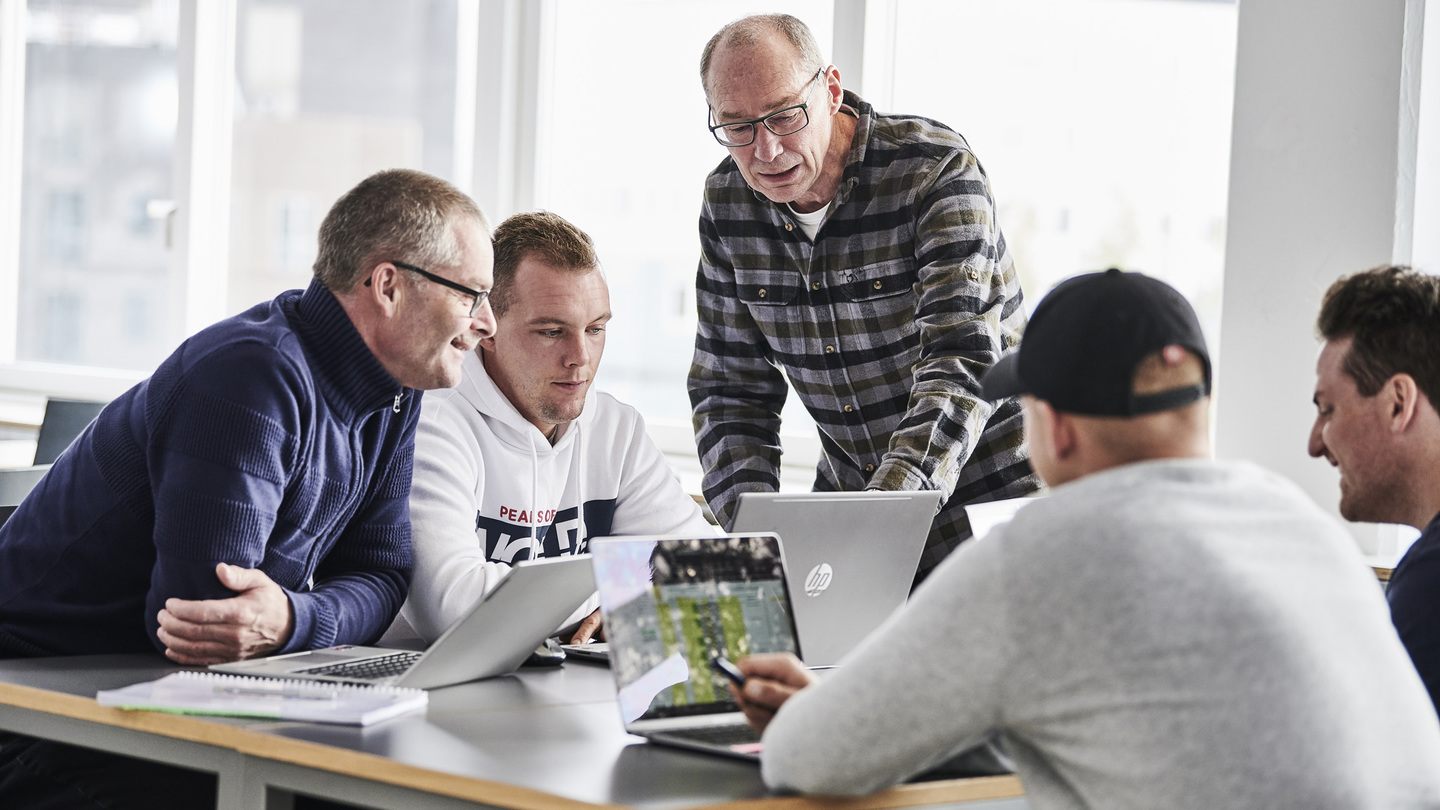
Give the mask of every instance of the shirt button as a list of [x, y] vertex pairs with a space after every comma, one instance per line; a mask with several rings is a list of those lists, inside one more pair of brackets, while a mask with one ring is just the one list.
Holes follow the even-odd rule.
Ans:
[[847, 413], [851, 413], [854, 409], [852, 405], [847, 404], [842, 407], [843, 412]]
[[787, 221], [784, 226], [786, 231], [789, 232], [793, 231], [794, 227], [793, 224]]
[[875, 464], [865, 464], [864, 471], [868, 473], [873, 473], [875, 469]]
[[767, 297], [767, 290], [763, 288], [758, 290], [758, 297], [763, 299]]
[[811, 286], [813, 291], [819, 291], [823, 285], [818, 281], [814, 281]]
[[873, 288], [877, 290], [882, 289], [883, 285], [882, 281], [878, 280], [873, 283]]
[[833, 354], [835, 350], [834, 345], [826, 345], [824, 348], [824, 352], [827, 354]]

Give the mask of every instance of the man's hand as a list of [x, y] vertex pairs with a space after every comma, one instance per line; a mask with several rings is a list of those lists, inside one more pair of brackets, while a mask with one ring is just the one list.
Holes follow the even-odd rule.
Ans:
[[219, 563], [216, 568], [216, 575], [223, 586], [237, 593], [235, 597], [212, 600], [188, 600], [169, 598], [158, 615], [159, 626], [158, 637], [166, 646], [165, 655], [175, 662], [186, 665], [206, 665], [256, 657], [280, 648], [288, 641], [293, 630], [293, 617], [289, 600], [283, 589], [261, 571]]
[[814, 683], [814, 678], [792, 653], [768, 653], [751, 656], [737, 662], [737, 666], [746, 677], [745, 687], [738, 690], [731, 684], [729, 688], [750, 724], [759, 732], [763, 732], [778, 710], [791, 696]]
[[571, 638], [567, 643], [576, 645], [588, 643], [593, 638], [597, 640], [604, 640], [603, 619], [601, 611], [597, 608], [578, 624]]

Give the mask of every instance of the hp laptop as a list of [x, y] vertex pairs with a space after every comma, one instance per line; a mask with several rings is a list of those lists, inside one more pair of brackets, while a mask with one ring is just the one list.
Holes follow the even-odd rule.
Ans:
[[692, 537], [622, 537], [593, 539], [591, 550], [610, 651], [610, 666], [626, 731], [657, 743], [752, 760], [759, 758], [759, 735], [748, 725], [711, 662], [718, 655], [737, 661], [753, 653], [787, 651], [799, 655], [779, 539], [772, 535], [731, 535]]
[[455, 623], [423, 653], [374, 647], [344, 646], [210, 666], [211, 669], [243, 675], [424, 688], [433, 688], [511, 673], [594, 592], [594, 577], [589, 554], [519, 562], [470, 612]]
[[833, 666], [908, 599], [921, 554], [943, 494], [937, 491], [866, 492], [744, 493], [740, 497], [733, 525], [735, 533], [774, 532], [782, 538], [799, 637], [806, 654], [803, 662], [812, 669]]

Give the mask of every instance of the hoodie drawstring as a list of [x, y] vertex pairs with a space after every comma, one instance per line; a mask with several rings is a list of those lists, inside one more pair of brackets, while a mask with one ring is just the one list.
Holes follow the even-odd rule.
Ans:
[[[584, 478], [582, 464], [584, 453], [584, 437], [578, 420], [569, 424], [567, 431], [572, 429], [575, 434], [569, 469], [569, 480], [574, 482], [576, 494], [577, 522], [577, 538], [571, 554], [579, 554], [587, 538], [584, 510]], [[528, 444], [531, 454], [532, 483], [528, 526], [530, 535], [530, 559], [539, 559], [543, 554], [543, 544], [538, 537], [539, 516], [538, 489], [538, 453], [532, 436]], [[559, 512], [558, 508], [551, 525], [553, 530], [558, 531], [557, 527]]]
[[538, 453], [532, 436], [529, 443], [532, 459], [532, 485], [528, 525], [530, 536], [530, 560], [536, 560], [542, 556], [543, 550], [539, 543], [537, 527], [538, 523]]
[[580, 427], [580, 423], [577, 419], [570, 424], [575, 433], [575, 448], [572, 454], [570, 475], [571, 479], [575, 481], [577, 497], [577, 521], [578, 525], [576, 543], [572, 553], [580, 554], [587, 539], [584, 509], [585, 504], [584, 493], [584, 471], [582, 463], [584, 452], [584, 437]]

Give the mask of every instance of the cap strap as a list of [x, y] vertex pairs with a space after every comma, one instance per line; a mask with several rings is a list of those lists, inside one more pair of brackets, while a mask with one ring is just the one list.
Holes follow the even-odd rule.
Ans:
[[1130, 415], [1143, 415], [1176, 408], [1195, 402], [1208, 394], [1207, 385], [1195, 385], [1152, 394], [1132, 395], [1130, 402]]

